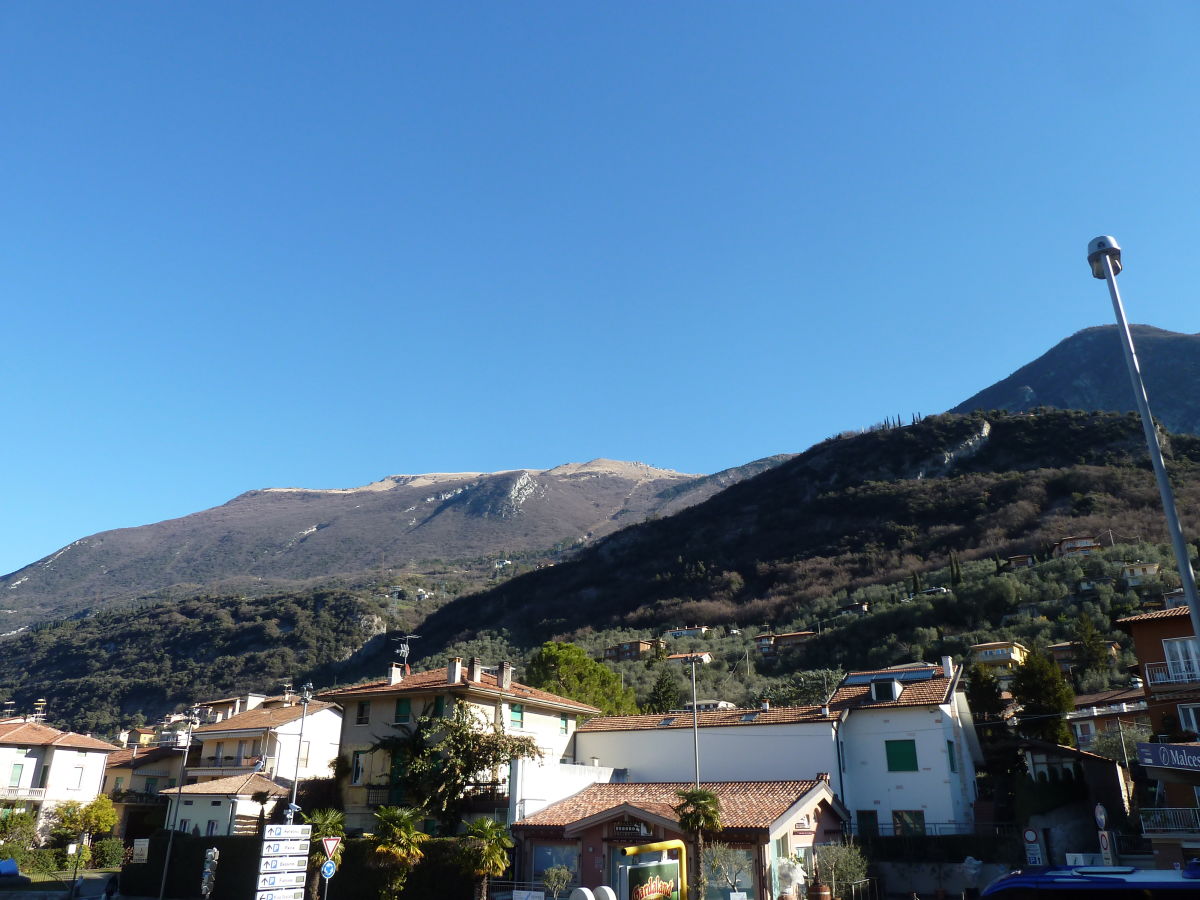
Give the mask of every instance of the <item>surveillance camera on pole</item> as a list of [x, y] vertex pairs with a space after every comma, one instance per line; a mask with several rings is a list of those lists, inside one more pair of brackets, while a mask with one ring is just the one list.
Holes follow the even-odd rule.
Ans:
[[1152, 417], [1144, 384], [1115, 277], [1122, 271], [1121, 249], [1114, 237], [1104, 234], [1089, 242], [1087, 259], [1094, 277], [1107, 282], [1124, 354], [1156, 479], [1185, 598], [1188, 605], [1194, 635], [1200, 639], [1200, 598], [1197, 593], [1195, 575], [1190, 562], [1190, 553], [1184, 538], [1173, 492], [1168, 479], [1157, 433]]

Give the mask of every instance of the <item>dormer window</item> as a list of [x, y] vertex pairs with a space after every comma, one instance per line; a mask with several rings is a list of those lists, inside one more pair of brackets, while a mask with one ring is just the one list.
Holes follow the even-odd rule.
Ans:
[[897, 700], [903, 687], [898, 682], [891, 678], [882, 678], [871, 682], [870, 687], [870, 696], [872, 701], [877, 702], [891, 702]]

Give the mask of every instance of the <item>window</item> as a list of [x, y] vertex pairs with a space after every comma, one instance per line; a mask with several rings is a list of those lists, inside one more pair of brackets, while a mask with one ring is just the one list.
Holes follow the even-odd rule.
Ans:
[[956, 748], [953, 741], [948, 740], [946, 743], [947, 747], [947, 753], [949, 769], [952, 773], [958, 771]]
[[411, 698], [400, 698], [396, 700], [395, 709], [394, 724], [406, 724], [410, 722], [411, 716]]
[[363, 758], [366, 754], [366, 751], [354, 751], [352, 760], [351, 784], [358, 785], [363, 783], [366, 775], [365, 769], [366, 763]]
[[569, 734], [569, 717], [565, 714], [560, 714], [560, 734]]
[[924, 812], [920, 810], [896, 810], [892, 813], [894, 834], [899, 835], [925, 835], [925, 827]]
[[513, 729], [522, 729], [524, 726], [524, 705], [515, 703], [510, 706], [510, 724]]
[[211, 836], [215, 835], [217, 826], [217, 822], [211, 819], [207, 821], [206, 830], [206, 835]]
[[1163, 645], [1170, 677], [1172, 681], [1188, 681], [1200, 679], [1200, 656], [1197, 652], [1196, 639], [1192, 638], [1163, 639]]
[[158, 789], [158, 778], [147, 776], [145, 784], [145, 792], [151, 794], [157, 793]]
[[1184, 730], [1196, 733], [1200, 733], [1200, 705], [1179, 705], [1177, 708], [1180, 727]]
[[188, 799], [183, 801], [183, 805], [186, 806], [191, 806], [194, 804], [194, 800]]
[[298, 765], [304, 767], [308, 765], [311, 742], [309, 741], [304, 741], [300, 743]]
[[445, 698], [443, 695], [439, 695], [434, 698], [434, 704], [433, 717], [438, 718], [444, 717], [445, 711]]
[[214, 753], [215, 760], [218, 766], [222, 764], [224, 756], [224, 742], [216, 742]]
[[9, 787], [20, 787], [24, 767], [23, 764], [14, 763], [11, 768], [9, 782]]
[[190, 819], [184, 818], [179, 820], [178, 829], [181, 832], [186, 833], [189, 829]]
[[856, 810], [857, 833], [859, 837], [878, 836], [879, 832], [878, 817], [878, 811], [873, 810]]
[[885, 744], [888, 771], [894, 772], [899, 771], [917, 771], [918, 767], [915, 740], [888, 740]]
[[218, 800], [210, 801], [210, 806], [215, 807], [219, 807], [222, 805], [222, 801]]
[[121, 791], [123, 788], [124, 780], [124, 776], [119, 776], [115, 778], [114, 789], [116, 791]]
[[369, 724], [370, 716], [370, 701], [361, 701], [357, 704], [356, 717], [356, 725], [365, 725]]

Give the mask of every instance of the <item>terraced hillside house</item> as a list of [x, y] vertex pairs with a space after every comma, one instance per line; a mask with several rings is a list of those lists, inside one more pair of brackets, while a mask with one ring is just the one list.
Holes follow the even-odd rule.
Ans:
[[48, 831], [50, 813], [60, 802], [74, 801], [87, 805], [101, 792], [107, 757], [119, 747], [88, 736], [62, 731], [23, 717], [0, 719], [0, 780], [0, 800], [6, 810], [34, 813], [40, 834]]
[[974, 828], [975, 767], [982, 759], [971, 716], [960, 686], [961, 669], [947, 656], [939, 665], [924, 663], [847, 674], [826, 705], [698, 712], [694, 739], [692, 714], [597, 717], [580, 726], [572, 750], [573, 758], [623, 772], [622, 778], [631, 782], [680, 781], [694, 776], [694, 743], [698, 745], [702, 781], [801, 780], [819, 771], [831, 772], [831, 788], [854, 815], [854, 830], [874, 834], [970, 833]]
[[[400, 758], [377, 746], [380, 740], [406, 736], [421, 717], [450, 716], [456, 704], [469, 704], [481, 723], [512, 735], [532, 735], [546, 760], [562, 759], [581, 719], [599, 713], [599, 709], [525, 685], [513, 679], [513, 667], [508, 662], [486, 669], [477, 656], [465, 664], [461, 658], [451, 658], [446, 667], [410, 674], [403, 665], [392, 664], [388, 679], [324, 692], [321, 696], [344, 707], [340, 752], [350, 771], [345, 792], [346, 828], [369, 830], [374, 826], [374, 810], [383, 805], [415, 805], [419, 800], [402, 795]], [[510, 778], [507, 772], [479, 772], [477, 781], [470, 789], [468, 812], [494, 815], [510, 806]], [[528, 788], [537, 793], [536, 778]]]
[[199, 752], [189, 757], [185, 783], [199, 783], [257, 772], [272, 780], [289, 786], [297, 776], [302, 779], [331, 776], [330, 764], [337, 758], [341, 728], [342, 711], [337, 705], [316, 699], [308, 703], [306, 712], [297, 695], [289, 693], [278, 697], [268, 697], [247, 710], [234, 713], [194, 729], [193, 740], [200, 743]]
[[[682, 840], [690, 846], [691, 837], [683, 832], [673, 806], [680, 804], [679, 792], [693, 788], [693, 782], [665, 783], [604, 783], [591, 785], [513, 824], [517, 880], [538, 883], [548, 868], [563, 864], [578, 874], [579, 885], [589, 888], [618, 885], [618, 867], [635, 862], [657, 861], [658, 852], [643, 857], [624, 857], [621, 848], [667, 840]], [[811, 872], [812, 844], [840, 840], [850, 815], [829, 786], [828, 774], [814, 780], [769, 782], [701, 782], [701, 787], [718, 795], [723, 829], [709, 839], [728, 844], [744, 859], [745, 867], [736, 889], [757, 900], [772, 900], [793, 883], [786, 872], [780, 872], [780, 864], [793, 857], [803, 858], [805, 870]], [[726, 896], [730, 885], [710, 882], [710, 889]]]

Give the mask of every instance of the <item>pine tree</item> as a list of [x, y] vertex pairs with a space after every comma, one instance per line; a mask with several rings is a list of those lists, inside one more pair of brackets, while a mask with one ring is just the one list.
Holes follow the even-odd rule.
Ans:
[[1018, 728], [1021, 733], [1028, 737], [1066, 745], [1071, 744], [1071, 734], [1064, 715], [1074, 709], [1074, 695], [1055, 662], [1041, 653], [1032, 652], [1016, 670], [1011, 686], [1013, 697], [1022, 706]]
[[677, 674], [672, 669], [670, 664], [662, 662], [657, 665], [658, 673], [650, 694], [643, 707], [646, 712], [658, 714], [663, 714], [679, 706], [681, 688]]

